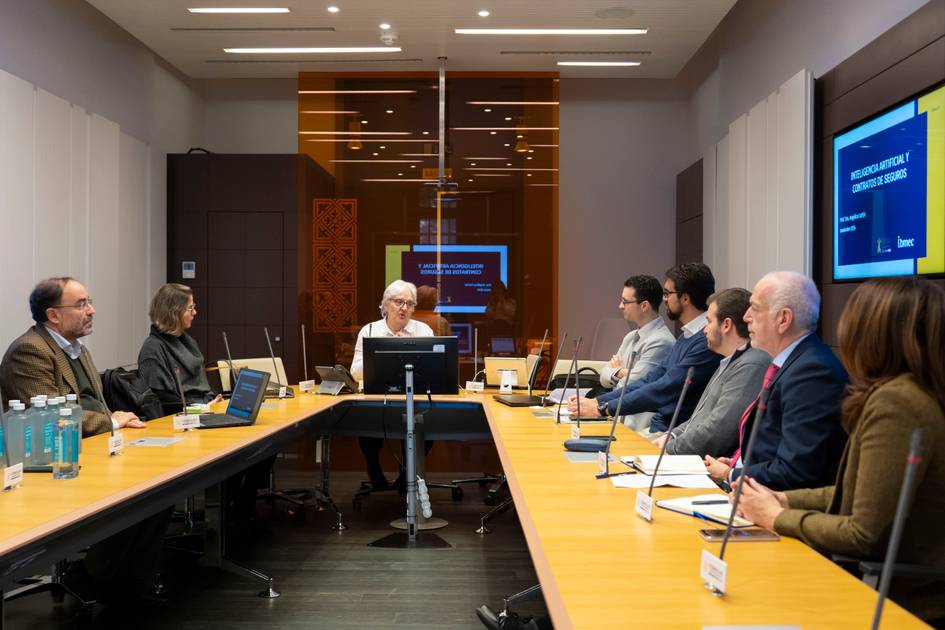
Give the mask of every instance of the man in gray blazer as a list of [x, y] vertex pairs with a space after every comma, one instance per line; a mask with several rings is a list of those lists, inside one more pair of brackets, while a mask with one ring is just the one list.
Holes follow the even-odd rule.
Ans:
[[[751, 294], [742, 287], [722, 290], [710, 297], [706, 324], [704, 331], [709, 349], [724, 357], [706, 387], [690, 419], [672, 431], [666, 450], [666, 454], [685, 454], [727, 456], [737, 448], [739, 425], [741, 414], [760, 389], [764, 373], [771, 361], [770, 354], [750, 346], [748, 328], [742, 317], [748, 308]], [[664, 434], [655, 441], [660, 446], [668, 437]]]
[[[638, 380], [660, 363], [673, 346], [675, 339], [658, 312], [663, 299], [662, 285], [656, 278], [648, 275], [636, 275], [626, 280], [618, 306], [625, 320], [637, 326], [625, 336], [617, 352], [602, 370], [600, 380], [603, 386], [609, 388], [621, 388], [624, 380], [629, 379], [628, 384]], [[647, 429], [654, 412], [643, 412], [623, 417], [624, 422], [636, 430]], [[627, 375], [627, 359], [633, 353], [635, 359]]]

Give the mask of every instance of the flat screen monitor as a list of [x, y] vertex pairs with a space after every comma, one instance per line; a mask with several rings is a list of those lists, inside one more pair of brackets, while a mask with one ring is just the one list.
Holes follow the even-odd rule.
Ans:
[[833, 276], [835, 280], [851, 280], [888, 276], [945, 274], [945, 86], [939, 86], [835, 136], [833, 142], [834, 185], [833, 214]]
[[363, 341], [364, 363], [364, 394], [405, 394], [405, 367], [408, 363], [414, 366], [414, 393], [418, 395], [431, 394], [458, 394], [458, 345], [456, 337], [448, 336], [428, 337], [365, 337]]

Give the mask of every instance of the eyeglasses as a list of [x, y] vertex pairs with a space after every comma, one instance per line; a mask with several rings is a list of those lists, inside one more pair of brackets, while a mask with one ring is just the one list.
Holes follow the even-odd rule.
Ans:
[[624, 298], [621, 295], [620, 302], [621, 306], [625, 306], [631, 304], [638, 304], [640, 300], [628, 300]]
[[195, 303], [194, 304], [188, 305], [185, 310], [188, 312], [196, 312], [197, 306]]
[[79, 310], [86, 310], [92, 306], [93, 302], [91, 298], [80, 300], [74, 304], [68, 305], [55, 305], [49, 308], [71, 308]]
[[681, 293], [677, 291], [670, 291], [663, 289], [662, 293], [664, 297], [665, 298], [675, 294], [677, 295]]
[[413, 310], [417, 305], [417, 303], [411, 300], [406, 300], [399, 298], [394, 298], [389, 301], [398, 308], [402, 308], [406, 306], [408, 310]]

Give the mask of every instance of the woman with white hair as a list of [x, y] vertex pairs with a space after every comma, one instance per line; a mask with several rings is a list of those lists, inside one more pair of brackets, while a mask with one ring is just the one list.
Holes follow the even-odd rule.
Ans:
[[[359, 332], [350, 371], [355, 380], [361, 380], [363, 376], [363, 338], [368, 337], [401, 336], [414, 336], [421, 337], [434, 336], [432, 329], [425, 323], [411, 318], [417, 306], [417, 289], [414, 284], [399, 279], [392, 282], [385, 290], [379, 306], [382, 318], [366, 325]], [[379, 456], [384, 441], [379, 438], [359, 437], [359, 444], [366, 460], [369, 478], [374, 489], [383, 489], [390, 486], [384, 475], [380, 465]]]

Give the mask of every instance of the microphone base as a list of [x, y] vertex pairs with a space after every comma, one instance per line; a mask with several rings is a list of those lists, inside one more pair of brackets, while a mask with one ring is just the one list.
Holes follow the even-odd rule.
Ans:
[[605, 450], [609, 441], [615, 441], [616, 437], [604, 436], [596, 436], [592, 437], [571, 439], [564, 442], [565, 449], [569, 451], [582, 452], [597, 452]]

